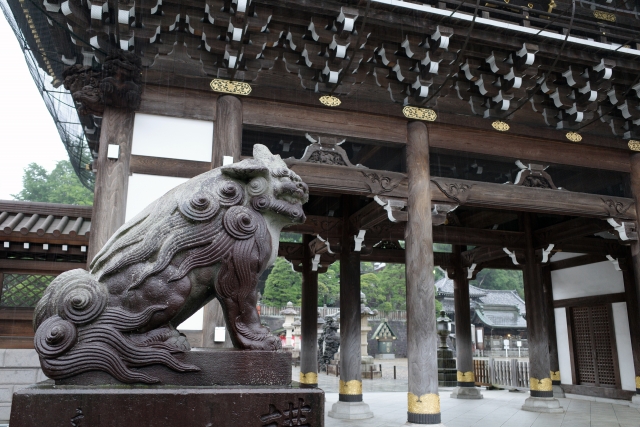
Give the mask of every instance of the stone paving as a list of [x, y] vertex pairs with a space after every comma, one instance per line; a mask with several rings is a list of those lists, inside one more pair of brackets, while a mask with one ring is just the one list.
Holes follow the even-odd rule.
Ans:
[[[440, 388], [442, 421], [446, 427], [469, 427], [473, 426], [496, 427], [640, 427], [640, 410], [628, 406], [628, 402], [605, 399], [595, 399], [582, 396], [568, 395], [569, 398], [559, 400], [566, 412], [562, 414], [542, 414], [523, 411], [520, 408], [528, 396], [528, 392], [510, 392], [506, 390], [482, 390], [484, 400], [461, 400], [449, 398], [452, 388]], [[325, 417], [325, 427], [395, 427], [405, 425], [406, 421], [407, 363], [406, 358], [375, 362], [382, 364], [383, 379], [371, 380], [363, 380], [364, 401], [369, 404], [375, 415], [373, 419], [353, 421], [343, 421]], [[339, 378], [321, 373], [319, 377], [319, 385], [326, 393], [325, 416], [337, 398]], [[299, 379], [299, 368], [293, 368], [293, 380]], [[396, 380], [393, 379], [393, 365], [396, 366]]]

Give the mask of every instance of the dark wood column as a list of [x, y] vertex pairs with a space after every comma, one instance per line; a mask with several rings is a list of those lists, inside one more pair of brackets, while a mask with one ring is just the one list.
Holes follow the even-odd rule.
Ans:
[[[631, 246], [631, 250], [633, 273], [633, 286], [635, 293], [635, 310], [628, 305], [628, 315], [631, 323], [638, 324], [640, 321], [640, 241], [634, 241]], [[631, 167], [631, 191], [636, 207], [640, 205], [640, 152], [632, 155], [630, 159]], [[635, 372], [636, 393], [640, 396], [640, 347], [638, 335], [640, 332], [636, 330], [635, 337], [632, 329], [631, 331], [632, 341], [632, 346], [635, 341], [635, 347], [633, 348]], [[627, 292], [632, 291], [628, 287]]]
[[471, 329], [470, 310], [469, 281], [467, 277], [467, 269], [462, 265], [461, 252], [467, 248], [454, 244], [453, 249], [454, 266], [447, 271], [449, 276], [454, 282], [454, 293], [456, 348], [457, 382], [457, 387], [475, 388], [475, 379], [473, 369], [473, 359]]
[[551, 276], [551, 272], [550, 267], [546, 266], [541, 268], [541, 274], [545, 303], [545, 324], [547, 325], [548, 337], [549, 358], [550, 370], [550, 377], [552, 381], [552, 385], [560, 385], [561, 381], [558, 354], [556, 329], [555, 324], [555, 314], [553, 302], [553, 294]]
[[[240, 160], [242, 141], [242, 125], [243, 121], [242, 102], [237, 98], [230, 95], [219, 96], [216, 105], [216, 120], [214, 124], [214, 136], [212, 150], [212, 158], [211, 169], [222, 166], [224, 156], [232, 156], [235, 162]], [[204, 307], [203, 320], [203, 347], [226, 348], [233, 347], [227, 333], [225, 343], [214, 343], [214, 337], [215, 327], [225, 326], [225, 321], [219, 301], [214, 299]]]
[[216, 105], [216, 120], [214, 124], [214, 135], [212, 157], [212, 169], [223, 165], [223, 156], [233, 156], [235, 162], [240, 160], [242, 141], [242, 132], [243, 116], [242, 103], [237, 97], [229, 95], [219, 96]]
[[[102, 119], [98, 157], [96, 161], [97, 170], [95, 184], [91, 232], [87, 258], [88, 266], [95, 256], [117, 229], [124, 224], [125, 220], [128, 186], [130, 170], [129, 166], [131, 154], [133, 128], [135, 113], [131, 110], [106, 106]], [[109, 145], [118, 145], [119, 151], [117, 159], [111, 159], [107, 157]]]
[[317, 272], [312, 271], [312, 264], [311, 253], [309, 245], [312, 239], [312, 235], [304, 234], [303, 239], [302, 282], [301, 321], [301, 343], [300, 366], [300, 380], [301, 386], [312, 387], [317, 387], [318, 381], [318, 366], [317, 353], [318, 349], [317, 336], [318, 276]]
[[362, 394], [361, 369], [361, 348], [360, 344], [361, 336], [360, 294], [361, 290], [360, 281], [360, 253], [354, 251], [354, 237], [357, 233], [349, 217], [358, 210], [357, 198], [353, 196], [341, 195], [341, 205], [343, 216], [343, 230], [341, 242], [340, 263], [340, 374], [339, 401], [346, 402], [359, 402], [363, 401]]
[[426, 125], [420, 122], [410, 122], [408, 126], [407, 144], [408, 206], [408, 220], [405, 230], [405, 240], [407, 303], [407, 332], [408, 380], [408, 422], [419, 424], [439, 424], [441, 420], [440, 401], [438, 393], [437, 338], [436, 323], [433, 244], [430, 189], [429, 148], [428, 133]]
[[546, 324], [546, 311], [545, 296], [541, 278], [541, 271], [536, 258], [533, 236], [532, 213], [523, 213], [520, 218], [522, 222], [522, 228], [525, 234], [525, 264], [523, 268], [523, 275], [525, 298], [527, 308], [526, 312], [528, 335], [530, 367], [530, 393], [532, 397], [538, 397], [549, 398], [553, 397], [552, 382], [550, 376], [550, 363], [548, 338], [548, 332]]

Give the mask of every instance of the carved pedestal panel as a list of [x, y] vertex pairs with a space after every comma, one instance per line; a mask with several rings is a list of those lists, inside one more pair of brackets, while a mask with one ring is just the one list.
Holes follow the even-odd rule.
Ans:
[[279, 388], [213, 388], [191, 387], [172, 388], [159, 386], [124, 386], [98, 389], [78, 386], [59, 387], [42, 383], [14, 393], [10, 423], [12, 427], [67, 427], [71, 426], [112, 427], [137, 427], [232, 426], [255, 427], [299, 426], [318, 427], [324, 426], [324, 393], [321, 389]]

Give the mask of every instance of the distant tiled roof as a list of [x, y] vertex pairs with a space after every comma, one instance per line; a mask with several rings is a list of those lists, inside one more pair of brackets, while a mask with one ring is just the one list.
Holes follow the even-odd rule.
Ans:
[[[445, 296], [454, 296], [454, 287], [453, 280], [445, 277], [437, 281], [435, 284], [438, 294]], [[470, 298], [476, 298], [484, 296], [488, 291], [479, 288], [471, 285], [469, 285], [469, 290]]]
[[43, 243], [82, 244], [86, 245], [89, 240], [92, 210], [91, 206], [80, 206], [33, 202], [9, 201], [0, 201], [0, 241]]
[[486, 326], [493, 327], [526, 328], [526, 320], [515, 310], [495, 310], [485, 306], [486, 307], [477, 308], [475, 312], [476, 315]]
[[518, 295], [517, 291], [513, 290], [483, 290], [486, 294], [480, 298], [481, 302], [486, 305], [490, 304], [493, 305], [506, 305], [519, 307], [518, 308], [522, 316], [526, 315], [526, 310], [525, 301]]

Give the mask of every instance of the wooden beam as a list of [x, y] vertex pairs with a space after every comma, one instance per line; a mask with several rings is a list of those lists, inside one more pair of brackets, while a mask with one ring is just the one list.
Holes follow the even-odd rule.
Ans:
[[214, 121], [216, 116], [216, 103], [218, 96], [215, 92], [198, 90], [187, 89], [183, 87], [171, 87], [167, 85], [162, 85], [146, 84], [143, 92], [141, 96], [141, 104], [137, 112], [141, 113], [167, 116], [174, 117]]
[[16, 271], [17, 272], [37, 272], [40, 274], [50, 273], [56, 275], [66, 271], [80, 268], [84, 269], [87, 265], [85, 263], [42, 261], [5, 259], [0, 259], [0, 270], [4, 270], [6, 272]]
[[211, 169], [211, 162], [204, 162], [154, 157], [135, 155], [131, 155], [130, 169], [132, 173], [177, 177], [188, 178], [194, 177]]
[[587, 236], [592, 236], [597, 233], [609, 230], [613, 228], [607, 221], [589, 218], [576, 218], [537, 230], [534, 232], [537, 247], [545, 246], [549, 244], [555, 244], [564, 241]]
[[588, 254], [579, 256], [562, 260], [549, 263], [550, 271], [553, 271], [576, 267], [604, 261], [608, 261], [607, 260], [606, 256], [601, 254]]
[[572, 298], [557, 300], [553, 301], [554, 308], [568, 307], [589, 306], [608, 304], [619, 302], [625, 302], [626, 296], [624, 292], [618, 293], [601, 295], [584, 297]]

